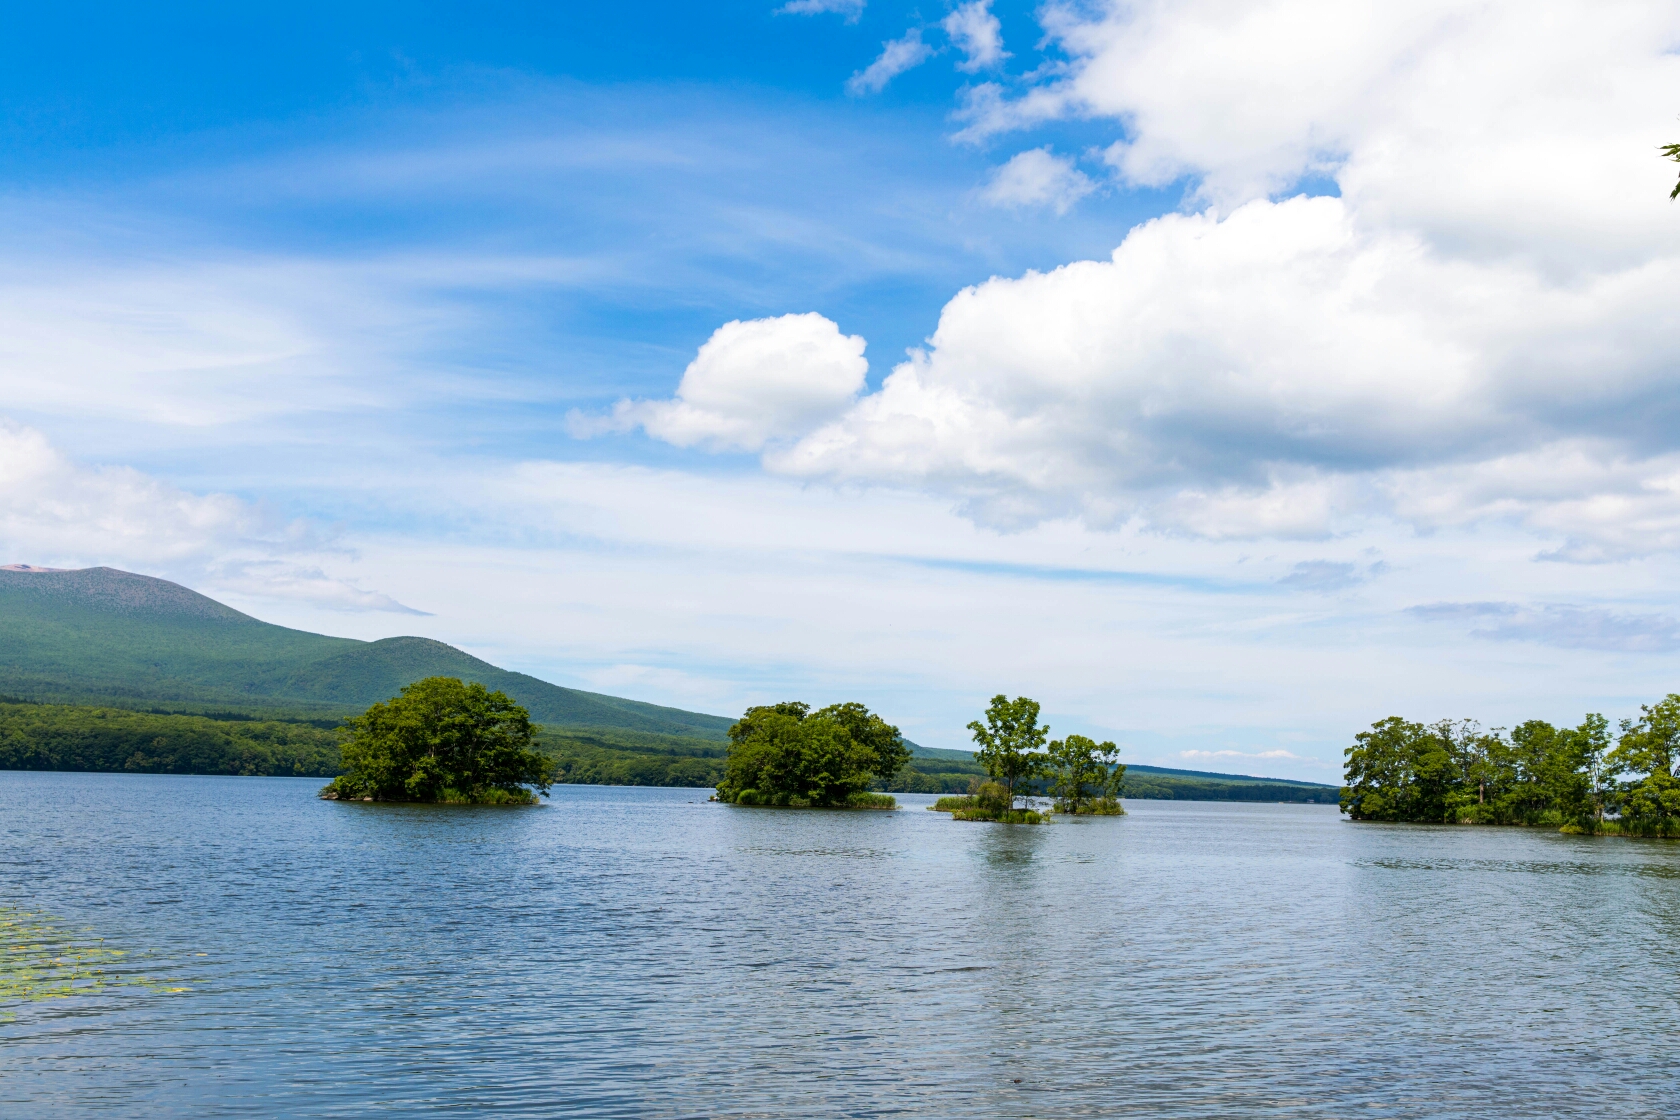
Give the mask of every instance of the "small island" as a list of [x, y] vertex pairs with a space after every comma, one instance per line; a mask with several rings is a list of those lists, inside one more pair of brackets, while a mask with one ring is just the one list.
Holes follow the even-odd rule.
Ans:
[[[1033, 808], [1030, 794], [1035, 782], [1046, 781], [1055, 800], [1055, 811], [1076, 815], [1124, 816], [1118, 795], [1123, 785], [1126, 767], [1117, 761], [1118, 750], [1113, 742], [1098, 743], [1079, 734], [1045, 744], [1050, 731], [1039, 723], [1040, 705], [1030, 698], [998, 695], [993, 698], [985, 715], [986, 722], [973, 721], [968, 726], [979, 749], [975, 757], [985, 768], [990, 780], [972, 784], [969, 795], [940, 797], [930, 810], [951, 813], [955, 820], [1026, 824], [1048, 823], [1052, 813]], [[1021, 808], [1016, 803], [1024, 798], [1030, 803]]]
[[814, 712], [803, 702], [788, 702], [750, 708], [730, 729], [725, 775], [716, 788], [715, 800], [740, 806], [896, 810], [897, 802], [891, 795], [869, 791], [872, 783], [893, 778], [911, 757], [898, 729], [859, 703], [834, 704]]
[[516, 806], [537, 804], [537, 792], [546, 796], [552, 780], [553, 762], [533, 747], [536, 731], [526, 710], [501, 691], [489, 691], [481, 684], [436, 675], [403, 687], [399, 696], [376, 704], [346, 724], [340, 752], [346, 772], [320, 791], [319, 797], [329, 800]]
[[1670, 694], [1654, 704], [1642, 705], [1639, 719], [1623, 718], [1616, 735], [1604, 715], [1590, 712], [1576, 728], [1557, 727], [1542, 719], [1529, 719], [1508, 730], [1500, 727], [1485, 730], [1473, 720], [1442, 720], [1428, 726], [1393, 715], [1377, 721], [1347, 748], [1340, 809], [1354, 821], [1373, 822], [1553, 827], [1568, 835], [1611, 835], [1680, 839], [1680, 694]]

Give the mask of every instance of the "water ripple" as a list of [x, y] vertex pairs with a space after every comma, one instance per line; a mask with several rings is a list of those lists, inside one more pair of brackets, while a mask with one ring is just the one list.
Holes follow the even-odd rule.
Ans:
[[1127, 818], [1059, 821], [1048, 828], [957, 825], [908, 796], [904, 813], [747, 812], [691, 800], [693, 792], [562, 786], [554, 807], [534, 812], [351, 806], [315, 801], [310, 781], [0, 773], [0, 905], [50, 912], [121, 944], [147, 946], [150, 968], [191, 977], [191, 991], [20, 1004], [0, 1027], [0, 1114], [24, 1116], [353, 1116], [480, 1112], [551, 1117], [1287, 1117], [1674, 1116], [1680, 1107], [1663, 1024], [1676, 1021], [1680, 845], [1572, 839], [1535, 831], [1353, 826], [1326, 807], [1133, 802]]

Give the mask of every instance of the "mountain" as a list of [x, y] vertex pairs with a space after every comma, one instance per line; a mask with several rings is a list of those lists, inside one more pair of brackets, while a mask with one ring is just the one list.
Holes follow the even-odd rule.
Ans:
[[172, 582], [104, 567], [73, 570], [34, 569], [19, 565], [0, 569], [0, 694], [26, 699], [106, 703], [129, 707], [164, 704], [202, 708], [217, 705], [335, 714], [357, 711], [395, 694], [402, 685], [432, 675], [455, 676], [506, 692], [546, 726], [624, 730], [722, 740], [733, 720], [563, 687], [494, 666], [446, 644], [421, 637], [397, 637], [368, 642], [295, 630], [263, 622]]

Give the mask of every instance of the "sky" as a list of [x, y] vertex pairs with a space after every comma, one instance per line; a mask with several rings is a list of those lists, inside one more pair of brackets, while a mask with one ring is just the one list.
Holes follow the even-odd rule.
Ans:
[[1618, 719], [1680, 686], [1680, 211], [1660, 146], [1680, 139], [1680, 9], [1648, 2], [1217, 0], [1057, 3], [730, 2], [707, 4], [53, 4], [14, 13], [0, 66], [0, 563], [119, 567], [175, 580], [281, 625], [369, 639], [419, 633], [557, 683], [723, 715], [782, 699], [865, 701], [925, 746], [958, 747], [993, 693], [1036, 697], [1053, 732], [1115, 740], [1125, 761], [1336, 782], [1351, 736], [1379, 718]]

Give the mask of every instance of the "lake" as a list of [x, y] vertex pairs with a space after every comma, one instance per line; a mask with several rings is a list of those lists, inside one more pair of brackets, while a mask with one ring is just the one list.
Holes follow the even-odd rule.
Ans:
[[550, 807], [524, 810], [346, 804], [315, 800], [320, 780], [0, 772], [0, 904], [55, 936], [111, 952], [103, 988], [68, 998], [0, 1005], [0, 1113], [9, 1116], [316, 1116], [490, 1112], [558, 1117], [1249, 1117], [1675, 1116], [1680, 1110], [1673, 1049], [1680, 975], [1680, 842], [1567, 837], [1544, 831], [1349, 824], [1332, 807], [1131, 801], [1126, 818], [1060, 819], [1046, 828], [955, 822], [908, 794], [899, 813], [798, 812], [710, 805], [703, 791], [557, 786]]

